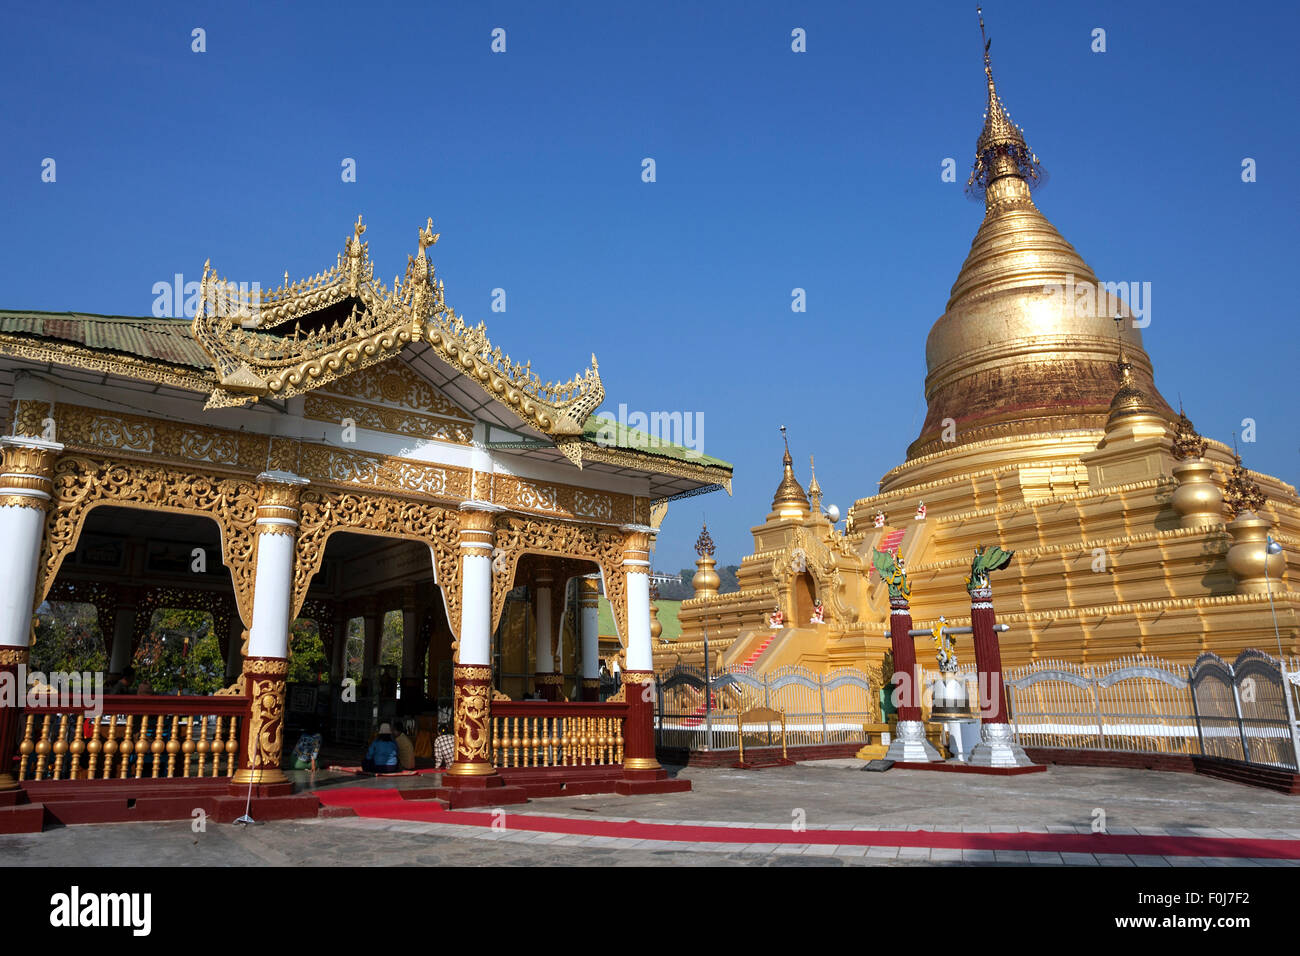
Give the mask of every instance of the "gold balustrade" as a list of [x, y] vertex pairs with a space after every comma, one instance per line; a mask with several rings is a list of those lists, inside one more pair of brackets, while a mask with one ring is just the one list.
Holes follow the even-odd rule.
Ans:
[[491, 741], [494, 766], [501, 768], [540, 768], [619, 765], [623, 759], [625, 706], [603, 704], [589, 706], [587, 714], [580, 710], [584, 705], [546, 704], [517, 704], [493, 708]]
[[147, 704], [121, 705], [98, 717], [48, 707], [28, 708], [18, 744], [18, 776], [20, 780], [74, 780], [208, 778], [231, 777], [237, 768], [241, 725], [247, 714], [247, 700], [237, 697], [217, 699], [150, 699]]

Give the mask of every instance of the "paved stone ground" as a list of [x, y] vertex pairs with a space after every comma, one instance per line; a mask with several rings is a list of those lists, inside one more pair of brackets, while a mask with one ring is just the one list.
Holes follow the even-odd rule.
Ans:
[[[859, 772], [853, 762], [825, 761], [760, 771], [683, 769], [696, 786], [692, 793], [655, 796], [590, 795], [537, 800], [506, 812], [569, 818], [789, 828], [801, 810], [809, 830], [827, 829], [1071, 833], [1091, 833], [1094, 809], [1105, 810], [1108, 833], [1300, 840], [1300, 799], [1194, 775], [1101, 768], [1050, 768], [1046, 773], [1013, 777], [896, 770], [881, 774]], [[300, 822], [277, 822], [247, 829], [212, 823], [203, 834], [193, 833], [189, 822], [65, 827], [36, 835], [0, 836], [0, 865], [357, 865], [653, 865], [955, 865], [965, 863], [1017, 865], [1294, 865], [1294, 861], [1188, 857], [1153, 857], [915, 847], [692, 843], [459, 826], [454, 811], [435, 823], [348, 818]], [[426, 787], [430, 777], [367, 780], [321, 774], [316, 786]]]

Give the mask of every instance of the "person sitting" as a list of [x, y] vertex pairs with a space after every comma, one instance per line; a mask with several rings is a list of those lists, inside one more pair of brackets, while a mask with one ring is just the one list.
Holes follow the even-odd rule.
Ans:
[[395, 772], [399, 769], [398, 760], [398, 750], [393, 738], [392, 729], [389, 723], [385, 722], [380, 725], [378, 734], [369, 747], [363, 760], [362, 767], [363, 771], [378, 774]]
[[317, 758], [322, 745], [323, 738], [319, 730], [319, 722], [315, 720], [310, 720], [295, 745], [292, 755], [292, 765], [295, 770], [310, 770], [313, 774], [317, 769]]
[[446, 725], [442, 725], [439, 729], [439, 735], [434, 742], [434, 748], [435, 768], [449, 768], [454, 760], [455, 750], [455, 742], [454, 737]]
[[398, 764], [400, 769], [408, 771], [414, 769], [415, 761], [414, 743], [408, 735], [405, 721], [399, 720], [393, 737], [398, 755]]
[[113, 695], [132, 694], [132, 689], [131, 685], [134, 679], [134, 668], [128, 664], [122, 671], [118, 678], [106, 692]]

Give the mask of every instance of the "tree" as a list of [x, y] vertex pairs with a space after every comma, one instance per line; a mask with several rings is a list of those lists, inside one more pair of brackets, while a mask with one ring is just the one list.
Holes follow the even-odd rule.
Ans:
[[42, 603], [36, 615], [36, 628], [29, 661], [29, 671], [52, 672], [106, 672], [109, 662], [95, 607], [89, 604], [57, 601]]
[[294, 621], [290, 634], [290, 661], [287, 681], [294, 682], [316, 683], [326, 678], [328, 670], [328, 661], [317, 624], [312, 620], [300, 618]]

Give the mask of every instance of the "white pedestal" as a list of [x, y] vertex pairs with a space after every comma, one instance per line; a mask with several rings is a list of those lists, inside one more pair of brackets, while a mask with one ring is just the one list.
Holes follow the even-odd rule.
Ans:
[[898, 762], [912, 762], [916, 763], [942, 761], [941, 755], [925, 737], [924, 724], [920, 721], [898, 721], [896, 728], [898, 735], [890, 744], [886, 759]]

